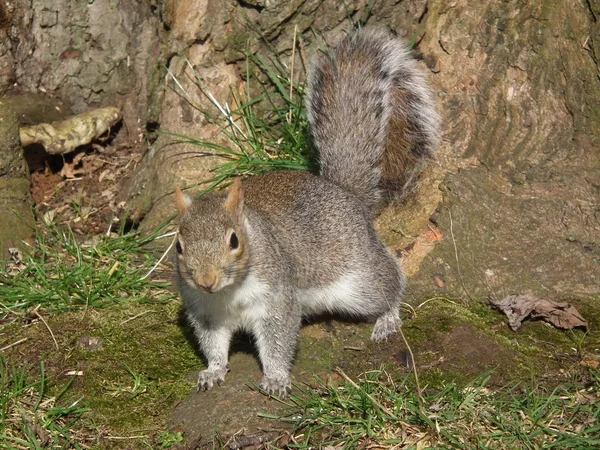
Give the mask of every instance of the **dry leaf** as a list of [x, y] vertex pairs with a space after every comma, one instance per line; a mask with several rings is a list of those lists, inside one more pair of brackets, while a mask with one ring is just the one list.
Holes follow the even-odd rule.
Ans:
[[520, 327], [522, 322], [528, 317], [541, 319], [552, 324], [558, 328], [567, 329], [571, 329], [577, 327], [582, 327], [587, 328], [588, 323], [573, 306], [568, 303], [541, 299], [528, 295], [515, 295], [513, 296], [508, 296], [503, 299], [499, 300], [490, 299], [490, 303], [501, 311], [505, 313], [509, 320], [509, 325], [514, 332]]
[[13, 262], [8, 263], [6, 267], [6, 272], [12, 276], [16, 275], [24, 270], [26, 266], [23, 262], [23, 258], [21, 252], [16, 248], [8, 248], [8, 251]]
[[56, 215], [56, 211], [57, 210], [54, 209], [50, 210], [45, 213], [44, 214], [42, 218], [43, 223], [47, 226], [49, 226], [54, 222]]
[[443, 279], [438, 275], [434, 275], [433, 280], [435, 285], [439, 288], [443, 288], [445, 287], [445, 283]]

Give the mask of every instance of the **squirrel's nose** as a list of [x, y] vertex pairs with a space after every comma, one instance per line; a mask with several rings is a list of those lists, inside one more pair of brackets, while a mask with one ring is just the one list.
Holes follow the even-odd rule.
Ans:
[[213, 270], [209, 272], [201, 275], [196, 280], [199, 286], [203, 289], [207, 291], [211, 292], [214, 287], [215, 287], [217, 279], [216, 274]]

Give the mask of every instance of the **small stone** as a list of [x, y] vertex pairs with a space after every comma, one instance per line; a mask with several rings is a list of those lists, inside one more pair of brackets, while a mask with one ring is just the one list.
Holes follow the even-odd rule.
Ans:
[[80, 337], [78, 342], [79, 346], [89, 351], [94, 351], [103, 348], [103, 338], [95, 336], [84, 335]]

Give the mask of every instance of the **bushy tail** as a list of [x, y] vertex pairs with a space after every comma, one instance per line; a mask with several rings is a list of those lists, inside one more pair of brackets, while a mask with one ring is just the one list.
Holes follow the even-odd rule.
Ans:
[[313, 138], [319, 154], [321, 175], [359, 197], [373, 214], [385, 203], [404, 197], [414, 186], [418, 175], [433, 155], [439, 140], [439, 117], [436, 111], [432, 93], [409, 51], [402, 42], [384, 30], [367, 28], [359, 31], [343, 40], [339, 46], [328, 55], [321, 55], [313, 62], [308, 81], [307, 110]]

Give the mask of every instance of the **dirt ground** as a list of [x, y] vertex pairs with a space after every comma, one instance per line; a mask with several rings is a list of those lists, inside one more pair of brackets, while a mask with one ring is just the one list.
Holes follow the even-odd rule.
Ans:
[[143, 146], [116, 145], [106, 144], [95, 144], [66, 155], [47, 155], [42, 148], [28, 147], [25, 152], [26, 157], [31, 173], [31, 192], [39, 215], [46, 223], [67, 224], [75, 231], [83, 235], [107, 233], [109, 229], [118, 230], [122, 226], [131, 227], [120, 222], [127, 214], [127, 203], [120, 197], [125, 181], [131, 176], [146, 150]]

